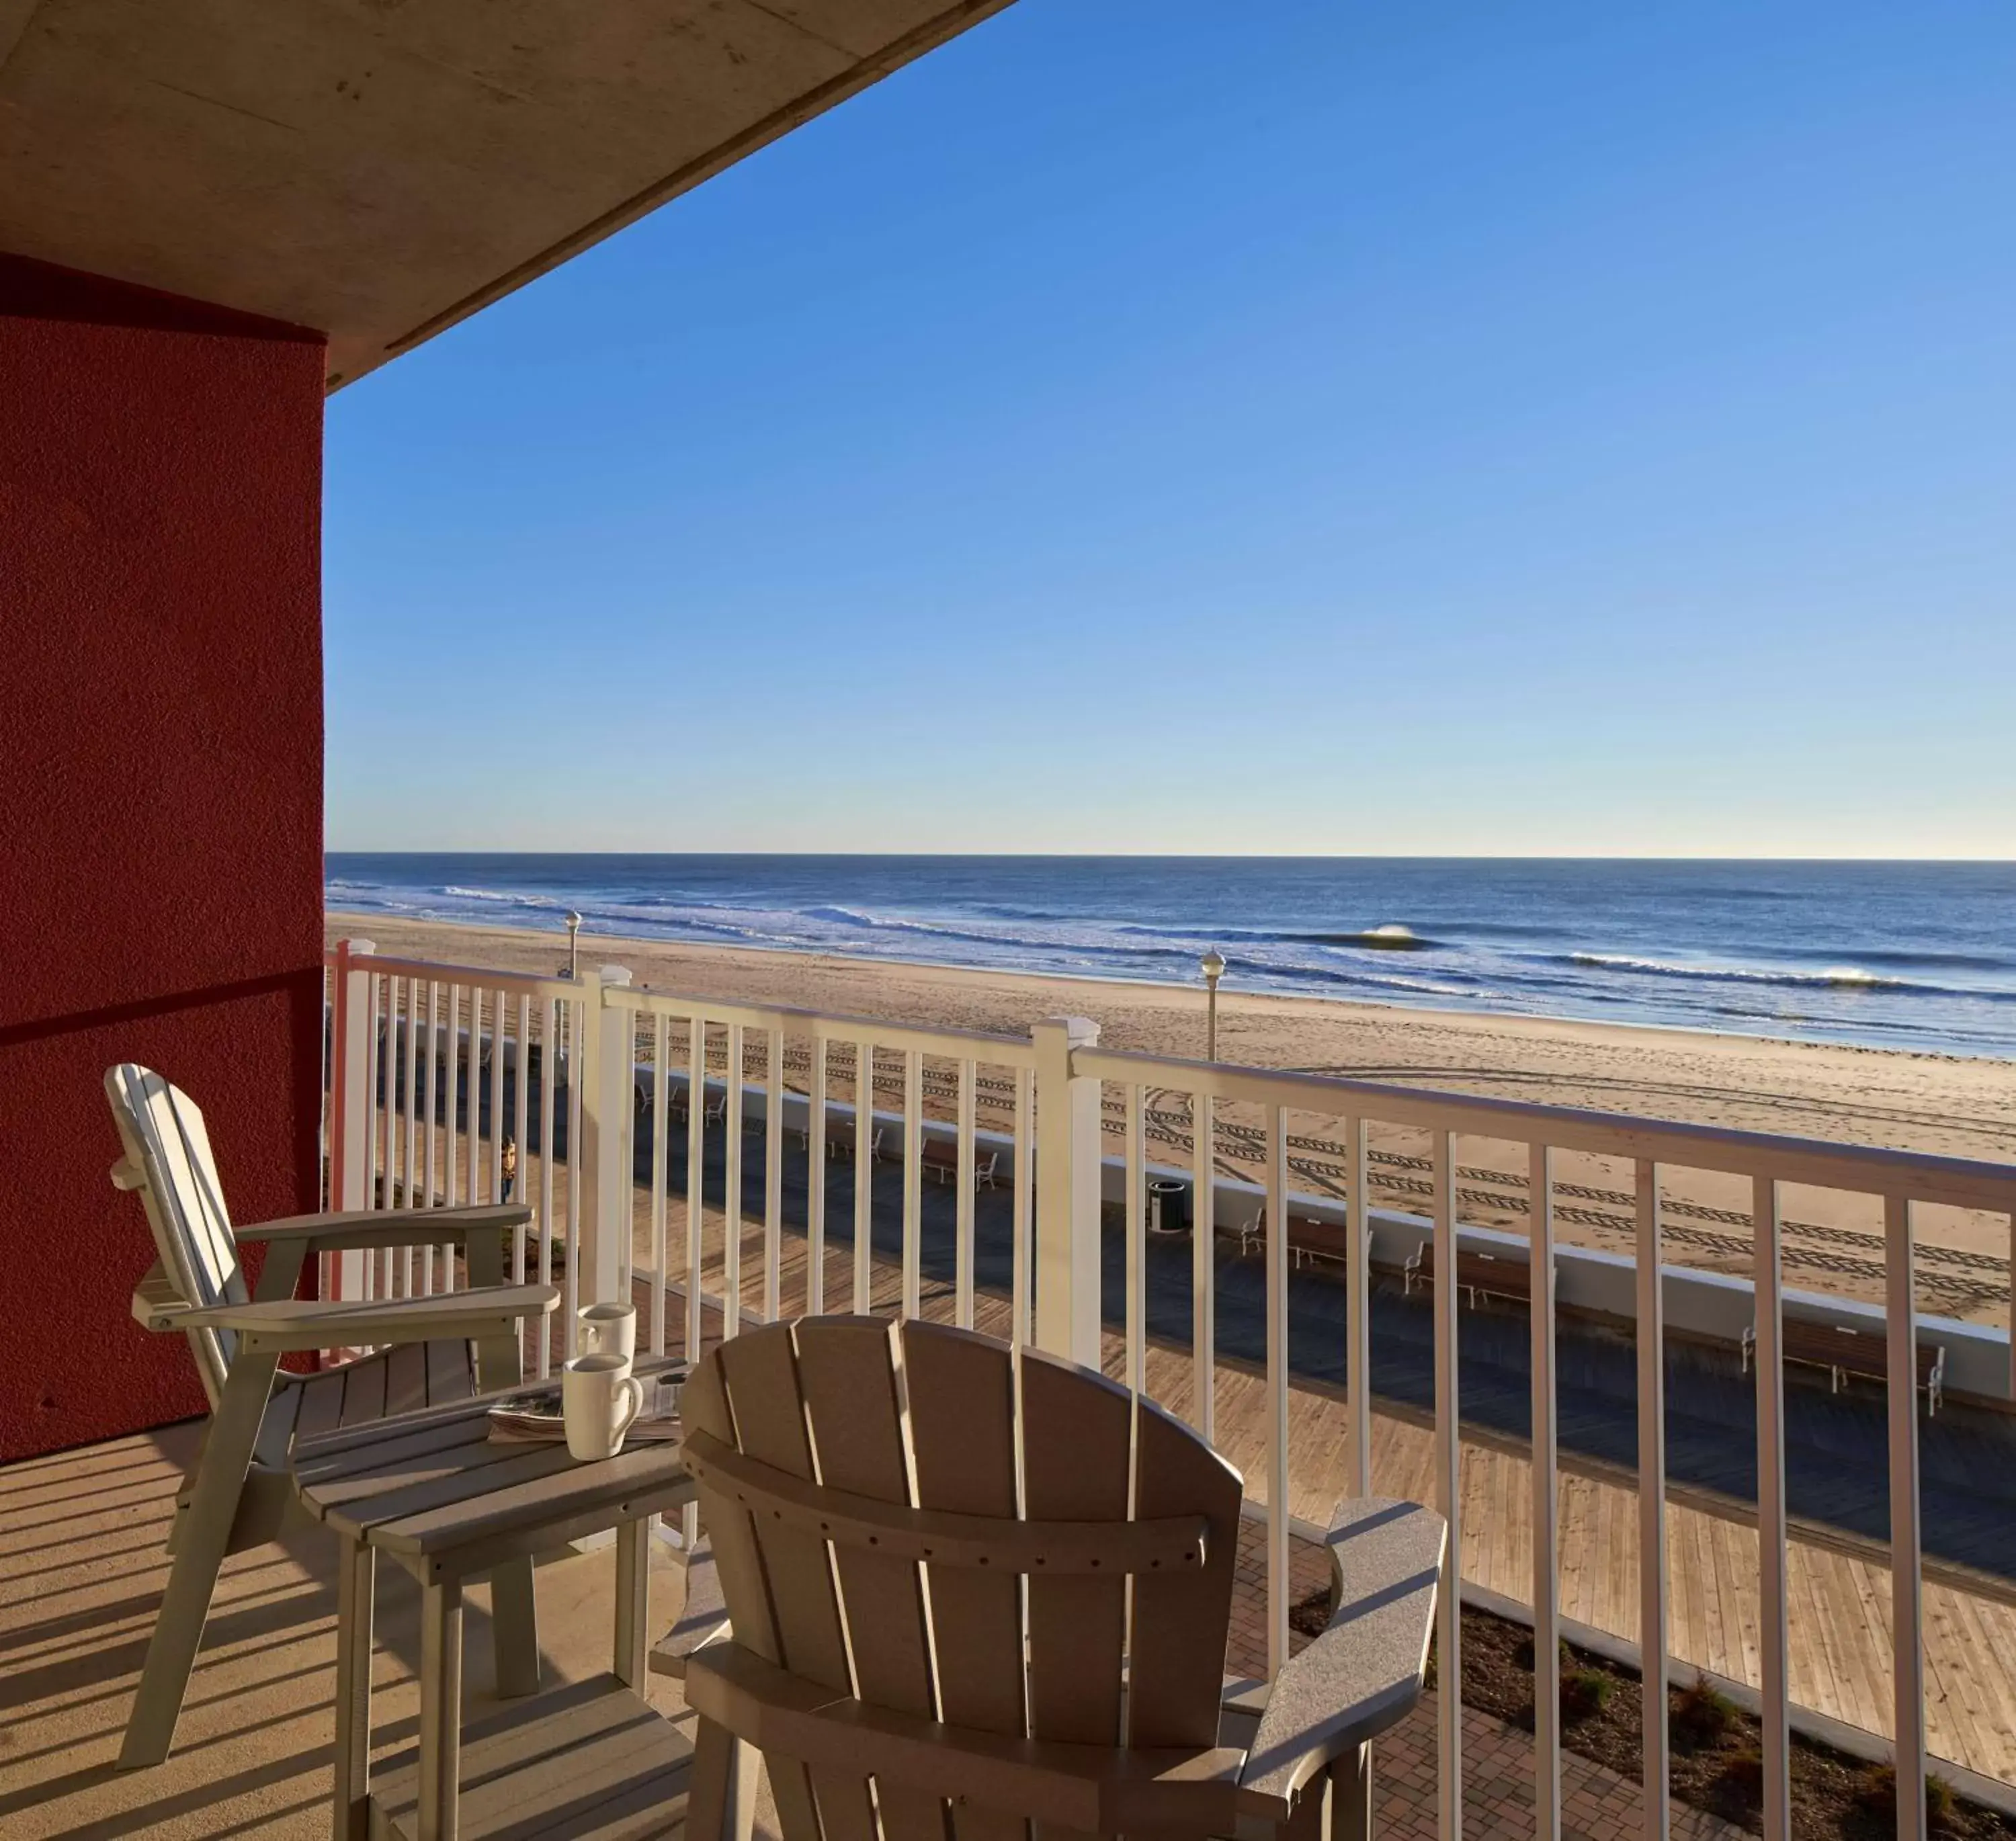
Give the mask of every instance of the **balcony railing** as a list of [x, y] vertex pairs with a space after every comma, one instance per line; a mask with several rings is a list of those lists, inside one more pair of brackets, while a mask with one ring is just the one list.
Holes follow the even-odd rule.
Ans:
[[[1758, 1618], [1753, 1694], [1762, 1715], [1766, 1841], [1790, 1841], [1791, 1727], [1783, 1236], [1791, 1198], [1819, 1189], [1861, 1197], [1881, 1221], [1885, 1366], [1891, 1677], [1887, 1693], [1900, 1838], [1920, 1841], [1928, 1758], [1919, 1458], [1921, 1318], [1915, 1308], [1916, 1239], [1924, 1210], [2011, 1216], [2016, 1167], [1105, 1049], [1092, 1023], [1059, 1019], [1009, 1037], [640, 990], [612, 967], [575, 981], [386, 958], [353, 940], [330, 954], [329, 1191], [338, 1206], [444, 1205], [501, 1196], [506, 1136], [518, 1147], [520, 1196], [537, 1211], [513, 1272], [563, 1285], [565, 1353], [578, 1303], [641, 1295], [640, 1342], [674, 1353], [754, 1321], [841, 1307], [944, 1314], [1093, 1365], [1186, 1417], [1247, 1471], [1252, 1513], [1266, 1525], [1267, 1653], [1273, 1667], [1287, 1654], [1298, 1413], [1341, 1415], [1342, 1437], [1307, 1460], [1318, 1486], [1370, 1493], [1374, 1445], [1370, 1302], [1380, 1237], [1414, 1233], [1431, 1300], [1434, 1505], [1449, 1519], [1452, 1556], [1463, 1555], [1463, 1397], [1459, 1362], [1460, 1209], [1481, 1145], [1499, 1147], [1487, 1180], [1523, 1199], [1529, 1388], [1530, 1579], [1523, 1608], [1535, 1630], [1535, 1802], [1543, 1841], [1561, 1832], [1557, 1296], [1573, 1254], [1555, 1243], [1563, 1192], [1624, 1207], [1635, 1228], [1635, 1259], [1608, 1276], [1635, 1328], [1637, 1604], [1647, 1833], [1668, 1833], [1669, 1618], [1667, 1313], [1690, 1277], [1661, 1260], [1668, 1211], [1741, 1222], [1744, 1213], [1667, 1202], [1677, 1173], [1711, 1173], [1748, 1196], [1755, 1360]], [[1442, 1835], [1461, 1832], [1462, 1739], [1460, 1593], [1445, 1590], [1438, 1615], [1438, 1802]], [[347, 1254], [325, 1282], [343, 1293], [426, 1290], [456, 1281], [444, 1257]], [[1151, 1233], [1149, 1181], [1186, 1181], [1196, 1219], [1188, 1239], [1186, 1336], [1175, 1336], [1177, 1236]], [[1343, 1314], [1291, 1329], [1297, 1266], [1320, 1251], [1341, 1266]], [[1221, 1265], [1233, 1244], [1257, 1254], [1263, 1282], [1231, 1300], [1251, 1360], [1228, 1348]], [[1291, 1365], [1295, 1347], [1341, 1336], [1343, 1386], [1319, 1387]], [[2006, 1344], [1975, 1337], [1975, 1386], [2010, 1394]], [[1562, 1160], [1597, 1159], [1629, 1188], [1593, 1191], [1557, 1174]], [[900, 1170], [900, 1202], [876, 1244], [877, 1169]], [[787, 1207], [787, 1156], [803, 1142], [804, 1200]], [[952, 1220], [924, 1203], [931, 1174], [949, 1179]], [[1298, 1217], [1334, 1230], [1318, 1249], [1294, 1239]], [[1382, 1181], [1416, 1203], [1413, 1217], [1375, 1204]], [[1239, 1425], [1219, 1413], [1221, 1392], [1237, 1383]]]

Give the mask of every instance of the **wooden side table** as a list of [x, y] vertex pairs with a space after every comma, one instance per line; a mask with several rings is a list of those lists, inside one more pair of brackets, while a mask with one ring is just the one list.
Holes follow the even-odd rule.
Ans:
[[[340, 1543], [337, 1721], [333, 1834], [337, 1841], [445, 1841], [508, 1832], [517, 1841], [656, 1836], [679, 1829], [690, 1744], [643, 1699], [649, 1644], [649, 1518], [690, 1501], [695, 1494], [675, 1444], [635, 1444], [612, 1460], [578, 1464], [563, 1445], [491, 1440], [485, 1399], [299, 1441], [293, 1454], [296, 1487], [305, 1508], [337, 1535]], [[463, 1584], [509, 1559], [548, 1552], [571, 1539], [614, 1528], [617, 1536], [614, 1653], [611, 1673], [515, 1703], [463, 1734], [460, 1727]], [[370, 1782], [370, 1688], [376, 1559], [382, 1553], [405, 1567], [422, 1587], [421, 1713], [416, 1764]], [[635, 1372], [646, 1379], [679, 1365], [643, 1361]]]

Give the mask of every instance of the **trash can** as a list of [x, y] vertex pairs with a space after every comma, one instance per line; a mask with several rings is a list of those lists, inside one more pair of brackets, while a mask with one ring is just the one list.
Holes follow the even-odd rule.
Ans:
[[1154, 1179], [1147, 1183], [1149, 1232], [1157, 1234], [1178, 1235], [1186, 1232], [1190, 1224], [1189, 1185], [1175, 1179]]

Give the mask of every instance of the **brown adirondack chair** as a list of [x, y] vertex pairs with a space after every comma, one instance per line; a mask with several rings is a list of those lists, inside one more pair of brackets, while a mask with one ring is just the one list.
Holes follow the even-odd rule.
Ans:
[[698, 1725], [687, 1833], [707, 1841], [747, 1821], [741, 1744], [763, 1754], [786, 1841], [945, 1841], [948, 1807], [958, 1841], [1023, 1841], [1029, 1821], [1079, 1835], [1363, 1835], [1370, 1808], [1369, 1740], [1407, 1712], [1420, 1691], [1446, 1534], [1441, 1518], [1412, 1503], [1349, 1503], [1330, 1537], [1341, 1601], [1327, 1632], [1229, 1713], [1223, 1678], [1242, 1481], [1190, 1429], [1089, 1370], [939, 1325], [830, 1317], [769, 1327], [730, 1340], [703, 1359], [683, 1393], [686, 1461], [697, 1483], [728, 1624], [706, 1632], [691, 1607], [671, 1641]]
[[[157, 1764], [167, 1756], [222, 1559], [274, 1538], [292, 1495], [286, 1460], [295, 1432], [326, 1431], [517, 1384], [522, 1319], [553, 1310], [560, 1294], [551, 1286], [502, 1285], [506, 1246], [531, 1211], [522, 1206], [322, 1214], [233, 1228], [198, 1107], [159, 1074], [132, 1063], [109, 1070], [105, 1084], [125, 1155], [111, 1173], [115, 1186], [140, 1193], [160, 1257], [133, 1293], [132, 1314], [147, 1329], [185, 1333], [212, 1409], [201, 1455], [179, 1492], [168, 1544], [173, 1565], [119, 1758], [122, 1768]], [[334, 1250], [461, 1244], [475, 1286], [431, 1296], [372, 1300], [301, 1300], [293, 1296], [308, 1255]], [[501, 1569], [493, 1580], [500, 1692], [525, 1695], [537, 1688], [538, 1659], [530, 1562]], [[375, 1354], [309, 1375], [279, 1371], [286, 1352], [377, 1345]], [[239, 1240], [263, 1240], [267, 1249], [256, 1299], [249, 1294], [236, 1253]]]

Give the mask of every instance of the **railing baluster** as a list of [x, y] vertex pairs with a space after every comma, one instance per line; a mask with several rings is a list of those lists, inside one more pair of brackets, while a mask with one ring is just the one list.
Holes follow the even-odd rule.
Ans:
[[[614, 1301], [635, 1305], [635, 1217], [634, 1199], [637, 1120], [635, 1081], [642, 1012], [628, 1005], [610, 1005], [605, 998], [599, 1008], [608, 1059], [599, 1078], [617, 1075], [616, 1085], [605, 1098], [603, 1130], [615, 1131], [618, 1142], [614, 1194], [602, 1196], [603, 1219], [617, 1229], [618, 1234]], [[599, 1185], [608, 1185], [611, 1172], [606, 1168], [597, 1174]], [[604, 992], [627, 987], [604, 983]]]
[[667, 1224], [669, 1152], [668, 1138], [669, 1103], [671, 1018], [662, 1012], [653, 1017], [651, 1108], [652, 1170], [650, 1182], [650, 1244], [653, 1277], [650, 1314], [650, 1347], [653, 1355], [664, 1355], [666, 1334]]
[[[405, 1207], [413, 1209], [423, 1206], [416, 1193], [420, 1169], [417, 1142], [419, 1021], [422, 980], [409, 977], [407, 987], [406, 1048], [403, 1077], [405, 1117], [403, 1172]], [[415, 1248], [409, 1243], [403, 1248], [401, 1256], [401, 1282], [405, 1296], [415, 1295]]]
[[1372, 1393], [1370, 1378], [1370, 1227], [1367, 1196], [1366, 1122], [1360, 1116], [1345, 1120], [1348, 1160], [1346, 1279], [1347, 1398], [1351, 1425], [1349, 1460], [1352, 1494], [1362, 1497], [1372, 1494]]
[[[538, 1216], [538, 1280], [543, 1285], [552, 1282], [555, 1174], [556, 1088], [558, 1075], [559, 1004], [550, 997], [542, 999], [541, 1019], [539, 1142], [541, 1157]], [[549, 1321], [542, 1319], [537, 1326], [537, 1371], [540, 1379], [549, 1378], [551, 1358]]]
[[974, 1277], [977, 1181], [974, 1143], [977, 1067], [971, 1059], [957, 1063], [956, 1207], [955, 1211], [955, 1322], [959, 1328], [971, 1329], [974, 1322]]
[[[423, 1102], [427, 1124], [423, 1149], [425, 1206], [431, 1210], [438, 1205], [438, 1063], [441, 1041], [438, 1015], [441, 987], [437, 980], [428, 980], [427, 1009], [427, 1046]], [[430, 1242], [421, 1248], [422, 1283], [423, 1295], [433, 1296], [435, 1287], [435, 1249]]]
[[[380, 979], [374, 972], [369, 979], [367, 1014], [369, 1032], [364, 1095], [365, 1176], [364, 1185], [365, 1208], [373, 1210], [383, 1206], [380, 1197], [380, 1132], [383, 1109], [380, 1099], [378, 1077], [381, 1059], [383, 1036]], [[361, 1260], [365, 1297], [377, 1296], [378, 1259], [375, 1253], [366, 1252]]]
[[1193, 1271], [1192, 1275], [1193, 1424], [1207, 1441], [1215, 1443], [1215, 1165], [1211, 1097], [1201, 1091], [1193, 1095]]
[[872, 1142], [874, 1135], [873, 1048], [872, 1042], [864, 1039], [857, 1044], [855, 1063], [855, 1105], [854, 1124], [853, 1310], [857, 1314], [872, 1312]]
[[1789, 1692], [1783, 1375], [1780, 1185], [1775, 1178], [1759, 1175], [1753, 1181], [1759, 1571], [1759, 1625], [1762, 1742], [1762, 1817], [1765, 1841], [1791, 1841], [1788, 1695]]
[[[522, 1203], [528, 1179], [529, 1138], [529, 1070], [531, 999], [528, 993], [520, 994], [514, 1072], [514, 1139], [519, 1161], [513, 1185], [513, 1199]], [[521, 1226], [513, 1231], [512, 1280], [515, 1284], [524, 1283], [527, 1249], [527, 1231]]]
[[506, 1134], [504, 1126], [504, 1045], [506, 993], [500, 989], [492, 991], [490, 1063], [489, 1111], [491, 1142], [489, 1199], [493, 1204], [502, 1200], [503, 1142]]
[[783, 1030], [773, 1027], [769, 1033], [768, 1083], [765, 1107], [765, 1194], [763, 1298], [764, 1321], [776, 1322], [780, 1313], [784, 1081], [784, 1036]]
[[[376, 1097], [378, 1112], [380, 1159], [376, 1188], [378, 1208], [388, 1211], [394, 1208], [397, 1152], [397, 1112], [394, 1090], [394, 1046], [398, 1029], [398, 979], [388, 973], [383, 980], [383, 1012], [374, 1065], [379, 1087]], [[389, 1248], [379, 1248], [370, 1255], [374, 1293], [381, 1297], [391, 1296], [392, 1253]]]
[[707, 1030], [704, 1016], [696, 1012], [688, 1017], [688, 1147], [686, 1188], [686, 1307], [683, 1352], [689, 1362], [698, 1361], [704, 1339], [704, 1139], [706, 1107]]
[[466, 1200], [471, 1206], [478, 1203], [480, 1198], [481, 1081], [481, 987], [472, 984], [467, 993], [468, 1025], [464, 1095]]
[[1447, 1524], [1448, 1555], [1438, 1605], [1438, 1776], [1439, 1832], [1443, 1841], [1458, 1841], [1462, 1829], [1460, 1652], [1460, 1588], [1463, 1562], [1460, 1411], [1457, 1239], [1454, 1200], [1454, 1134], [1438, 1127], [1433, 1131], [1435, 1437], [1438, 1505]]
[[825, 1311], [825, 1230], [826, 1163], [828, 1041], [816, 1032], [812, 1037], [805, 1143], [808, 1161], [808, 1188], [807, 1314], [821, 1315]]
[[912, 1319], [921, 1316], [921, 1167], [922, 1138], [921, 1052], [910, 1048], [904, 1053], [902, 1314]]
[[379, 1178], [379, 1207], [389, 1211], [394, 1205], [398, 1139], [394, 1049], [398, 1027], [398, 979], [388, 973], [383, 980], [383, 1013], [376, 1061], [380, 1086], [377, 1097], [382, 1141]]
[[1264, 1253], [1265, 1262], [1265, 1353], [1268, 1408], [1266, 1616], [1269, 1674], [1276, 1677], [1288, 1658], [1291, 1499], [1288, 1454], [1288, 1229], [1287, 1209], [1288, 1152], [1285, 1110], [1277, 1104], [1265, 1108], [1267, 1157]]
[[1640, 1158], [1636, 1167], [1639, 1536], [1640, 1545], [1640, 1643], [1641, 1669], [1643, 1810], [1647, 1841], [1665, 1841], [1669, 1830], [1669, 1745], [1665, 1664], [1668, 1638], [1665, 1420], [1664, 1325], [1658, 1166]]
[[1024, 1066], [1017, 1068], [1013, 1152], [1014, 1166], [1011, 1211], [1011, 1342], [1018, 1350], [1027, 1340], [1029, 1331], [1031, 1296], [1030, 1269], [1033, 1209], [1034, 1178], [1032, 1164], [1034, 1090], [1034, 1070]]
[[[376, 1018], [373, 1063], [374, 1120], [373, 1140], [376, 1181], [373, 1186], [376, 1207], [387, 1211], [392, 1208], [396, 1150], [396, 1110], [394, 1104], [391, 1050], [397, 1029], [397, 979], [388, 972], [381, 980], [374, 980], [374, 1000], [380, 1005]], [[390, 1248], [380, 1247], [366, 1254], [371, 1294], [380, 1298], [391, 1296], [392, 1255]]]
[[1146, 1298], [1147, 1272], [1146, 1170], [1143, 1088], [1138, 1084], [1129, 1084], [1125, 1089], [1125, 1136], [1124, 1165], [1126, 1188], [1126, 1384], [1137, 1396], [1145, 1392]]
[[585, 1064], [585, 999], [571, 996], [563, 1002], [567, 1058], [567, 1223], [564, 1239], [565, 1268], [563, 1286], [563, 1347], [566, 1357], [571, 1360], [578, 1351], [581, 1261], [585, 1250], [582, 1228], [585, 1163], [583, 1124], [585, 1079], [592, 1077]]
[[1925, 1721], [1919, 1469], [1913, 1226], [1910, 1202], [1903, 1195], [1884, 1196], [1886, 1252], [1889, 1474], [1893, 1645], [1894, 1760], [1897, 1841], [1924, 1841], [1925, 1825]]
[[1557, 1415], [1553, 1149], [1538, 1142], [1528, 1145], [1529, 1217], [1532, 1541], [1535, 1659], [1535, 1841], [1561, 1841], [1561, 1810], [1559, 1632]]
[[[459, 1021], [460, 987], [452, 982], [447, 986], [444, 1073], [445, 1088], [443, 1149], [445, 1206], [458, 1206], [459, 1199], [458, 1181], [459, 1085], [460, 1078]], [[444, 1246], [444, 1260], [447, 1272], [442, 1289], [452, 1289], [452, 1251]]]
[[728, 1041], [725, 1163], [724, 1338], [739, 1333], [741, 1327], [743, 1209], [742, 1169], [743, 1116], [743, 1025], [733, 1022], [727, 1026]]

